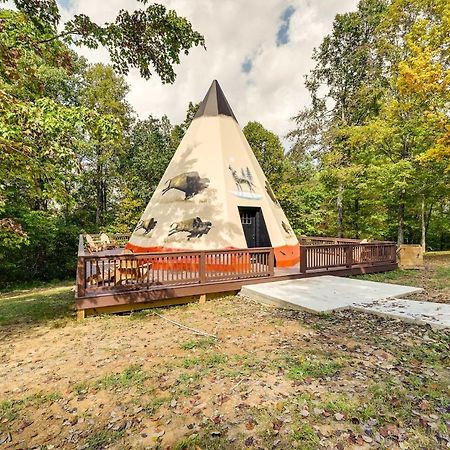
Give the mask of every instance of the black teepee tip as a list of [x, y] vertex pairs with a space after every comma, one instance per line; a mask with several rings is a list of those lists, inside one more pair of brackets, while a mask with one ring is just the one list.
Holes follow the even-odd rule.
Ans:
[[210, 116], [224, 115], [232, 117], [237, 123], [237, 120], [217, 80], [213, 80], [211, 85], [196, 114], [195, 113], [194, 119], [203, 116]]

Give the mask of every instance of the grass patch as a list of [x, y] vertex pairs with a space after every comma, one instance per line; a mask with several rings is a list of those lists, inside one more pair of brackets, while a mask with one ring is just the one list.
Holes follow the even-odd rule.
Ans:
[[340, 370], [341, 366], [339, 362], [332, 360], [319, 361], [312, 359], [305, 359], [302, 357], [284, 356], [275, 363], [278, 368], [285, 370], [285, 375], [288, 379], [299, 380], [307, 377], [316, 378], [326, 378], [335, 375]]
[[190, 340], [185, 342], [181, 345], [181, 349], [187, 350], [196, 349], [207, 349], [215, 345], [217, 341], [213, 338], [206, 337], [204, 338], [197, 339], [193, 340]]
[[86, 440], [86, 446], [82, 448], [84, 448], [87, 450], [100, 450], [105, 448], [109, 445], [119, 440], [123, 436], [123, 432], [120, 431], [102, 430], [90, 436]]
[[193, 435], [184, 437], [175, 443], [175, 445], [171, 448], [174, 450], [197, 450], [201, 449], [210, 450], [219, 450], [241, 448], [241, 446], [237, 446], [235, 444], [230, 444], [223, 436], [227, 433], [223, 430], [221, 430], [220, 434], [214, 434], [214, 429], [207, 426], [202, 435], [194, 434]]
[[251, 374], [257, 376], [270, 364], [267, 360], [263, 360], [259, 359], [256, 355], [250, 353], [243, 355], [234, 355], [229, 359], [226, 360], [230, 362], [224, 370], [223, 369], [222, 375], [229, 378], [237, 378], [243, 376], [247, 376]]
[[450, 266], [446, 265], [435, 265], [421, 270], [404, 270], [398, 269], [393, 271], [355, 276], [355, 278], [371, 281], [394, 283], [415, 286], [440, 290], [450, 288]]
[[351, 277], [352, 278], [378, 282], [388, 282], [396, 283], [396, 282], [408, 285], [413, 284], [417, 284], [422, 276], [422, 271], [416, 270], [405, 270], [397, 269], [397, 270], [379, 273], [368, 274]]
[[297, 448], [304, 450], [314, 450], [318, 448], [320, 442], [319, 438], [316, 434], [312, 427], [308, 424], [302, 424], [298, 429], [294, 430], [291, 437], [291, 441], [295, 443]]
[[92, 388], [100, 390], [112, 390], [120, 388], [132, 388], [130, 387], [142, 388], [144, 384], [150, 377], [149, 373], [143, 370], [140, 364], [135, 364], [125, 368], [122, 372], [109, 374], [92, 382], [85, 381], [75, 384], [73, 391], [77, 396], [85, 394]]
[[21, 403], [15, 401], [7, 400], [0, 403], [0, 418], [4, 418], [8, 420], [9, 421], [11, 421], [17, 418], [19, 414], [21, 407]]
[[7, 295], [13, 294], [28, 293], [32, 290], [35, 290], [43, 288], [45, 289], [61, 287], [71, 284], [74, 285], [74, 279], [70, 278], [66, 280], [55, 280], [49, 281], [33, 280], [16, 282], [4, 283], [0, 283], [0, 297], [6, 293]]
[[36, 323], [49, 320], [68, 318], [73, 317], [74, 305], [73, 283], [66, 282], [56, 285], [52, 285], [42, 289], [13, 291], [0, 295], [0, 326], [27, 323]]
[[111, 374], [99, 379], [94, 383], [94, 387], [98, 389], [112, 390], [121, 387], [127, 387], [138, 386], [136, 387], [142, 386], [145, 381], [150, 377], [145, 371], [143, 371], [140, 365], [135, 364], [130, 366], [120, 373], [115, 374]]
[[200, 367], [204, 369], [210, 369], [215, 368], [221, 365], [227, 361], [228, 357], [220, 353], [208, 353], [198, 357], [184, 358], [182, 362], [182, 367], [186, 369], [190, 369], [196, 367]]
[[431, 339], [426, 344], [426, 345], [415, 342], [411, 345], [397, 346], [395, 353], [397, 360], [403, 364], [406, 363], [416, 365], [420, 363], [432, 367], [442, 366], [443, 367], [449, 367], [450, 363], [450, 355], [448, 351], [450, 344], [450, 334], [442, 331], [436, 331], [432, 332], [429, 332]]
[[148, 402], [143, 406], [143, 411], [144, 409], [145, 413], [151, 416], [157, 412], [162, 405], [169, 402], [171, 398], [167, 397], [160, 397], [158, 398], [154, 398]]
[[204, 363], [205, 367], [210, 368], [214, 368], [223, 364], [229, 359], [226, 355], [218, 353], [213, 353], [209, 355], [204, 359]]
[[429, 251], [424, 253], [424, 256], [450, 256], [450, 251]]
[[180, 440], [173, 446], [173, 450], [194, 450], [198, 449], [201, 443], [200, 437], [197, 435], [193, 435], [195, 436], [191, 436], [185, 437]]
[[342, 395], [336, 397], [333, 399], [326, 402], [324, 406], [324, 409], [332, 413], [341, 413], [345, 414], [349, 416], [351, 415], [355, 415], [357, 406], [355, 402], [350, 400], [346, 395]]
[[43, 404], [52, 403], [61, 399], [62, 395], [58, 392], [54, 392], [46, 393], [39, 392], [41, 393], [36, 393], [30, 396], [26, 397], [25, 402], [28, 406], [29, 405], [36, 407], [39, 407], [43, 405]]
[[0, 418], [4, 418], [8, 420], [8, 421], [12, 421], [18, 418], [22, 409], [30, 406], [36, 408], [38, 408], [44, 405], [52, 403], [61, 399], [62, 395], [58, 392], [47, 392], [49, 393], [38, 392], [27, 397], [23, 399], [13, 400], [6, 400], [0, 403]]
[[88, 382], [82, 382], [75, 384], [75, 386], [73, 388], [73, 392], [78, 396], [79, 396], [88, 392], [89, 388], [90, 387]]
[[144, 309], [145, 310], [133, 311], [131, 312], [129, 316], [129, 320], [133, 321], [134, 320], [142, 320], [147, 318], [147, 317], [152, 314], [149, 311]]
[[193, 374], [187, 373], [183, 373], [178, 376], [177, 381], [179, 383], [188, 383], [195, 382], [200, 380], [200, 374], [195, 373]]
[[200, 365], [200, 358], [196, 357], [191, 357], [193, 358], [185, 358], [182, 362], [182, 367], [186, 369], [189, 369]]

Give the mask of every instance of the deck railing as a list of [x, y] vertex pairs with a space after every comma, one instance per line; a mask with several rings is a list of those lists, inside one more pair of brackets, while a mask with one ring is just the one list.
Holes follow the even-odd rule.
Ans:
[[[237, 249], [229, 250], [154, 252], [136, 253], [122, 253], [120, 249], [105, 250], [100, 252], [89, 252], [85, 250], [85, 240], [82, 234], [79, 241], [77, 272], [77, 298], [94, 297], [98, 295], [137, 291], [159, 291], [188, 287], [192, 292], [197, 291], [196, 286], [203, 286], [202, 291], [206, 291], [205, 285], [214, 285], [217, 292], [217, 283], [237, 286], [247, 281], [254, 282], [258, 279], [273, 278], [280, 275], [281, 271], [276, 275], [275, 270], [274, 248]], [[362, 270], [389, 270], [396, 266], [396, 245], [392, 242], [380, 242], [362, 243], [356, 240], [343, 240], [337, 243], [328, 243], [332, 238], [309, 238], [309, 242], [300, 243], [300, 263], [297, 269], [286, 275], [295, 276], [295, 271], [300, 277], [331, 271], [349, 274], [352, 268]], [[128, 240], [128, 235], [122, 235], [124, 240]]]
[[363, 243], [376, 244], [380, 244], [385, 243], [392, 244], [392, 241], [387, 241], [373, 240], [367, 241], [359, 239], [346, 238], [328, 237], [323, 237], [301, 236], [297, 236], [298, 242], [299, 240], [300, 245], [318, 245], [349, 244], [358, 244]]
[[392, 242], [362, 243], [317, 244], [313, 245], [300, 245], [300, 272], [305, 273], [313, 271], [341, 268], [350, 268], [354, 267], [392, 264], [396, 264], [396, 244]]
[[84, 254], [82, 236], [80, 242], [77, 271], [77, 298], [96, 293], [129, 290], [154, 290], [167, 288], [255, 278], [270, 277], [274, 275], [274, 248], [264, 248], [210, 251], [196, 251], [161, 253], [145, 253], [110, 255]]

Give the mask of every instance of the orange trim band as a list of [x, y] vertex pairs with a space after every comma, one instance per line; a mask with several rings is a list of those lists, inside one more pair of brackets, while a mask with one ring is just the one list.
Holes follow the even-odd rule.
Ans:
[[276, 264], [277, 267], [291, 267], [299, 263], [300, 257], [300, 246], [298, 243], [297, 245], [276, 247], [274, 249]]
[[[215, 255], [213, 254], [207, 255], [205, 263], [206, 268], [206, 272], [214, 272], [227, 271], [231, 272], [236, 268], [241, 272], [250, 271], [251, 265], [250, 255], [247, 253], [241, 254], [221, 254]], [[199, 270], [200, 262], [198, 258], [193, 259], [188, 256], [178, 258], [178, 260], [165, 260], [164, 257], [157, 261], [153, 260], [152, 263], [154, 268], [159, 269], [184, 271], [182, 270]], [[174, 249], [163, 247], [154, 247], [144, 248], [128, 243], [125, 248], [134, 252], [139, 253], [151, 252], [158, 253], [179, 253], [193, 251], [186, 249]], [[229, 247], [225, 250], [238, 250], [232, 247]]]
[[[250, 269], [250, 261], [243, 261], [242, 258], [236, 255], [229, 255], [228, 259], [223, 259], [222, 255], [218, 255], [216, 259], [212, 254], [210, 259], [207, 263], [207, 270], [213, 271], [230, 270], [237, 266], [243, 269]], [[300, 253], [300, 249], [299, 245], [275, 247], [274, 251], [277, 267], [290, 267], [299, 263]], [[162, 253], [171, 253], [191, 251], [193, 249], [177, 249], [165, 247], [141, 247], [127, 242], [125, 249], [130, 250], [134, 253], [143, 253], [147, 252]], [[160, 262], [161, 268], [169, 268], [182, 270], [187, 268], [186, 262], [177, 263], [173, 261], [169, 262]], [[238, 250], [234, 247], [228, 247], [223, 250]], [[194, 263], [190, 263], [191, 269], [198, 269], [192, 265], [198, 266]]]

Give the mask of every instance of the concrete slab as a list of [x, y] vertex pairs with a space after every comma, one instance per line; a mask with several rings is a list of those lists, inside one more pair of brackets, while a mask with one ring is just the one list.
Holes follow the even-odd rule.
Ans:
[[324, 276], [251, 285], [242, 287], [241, 294], [263, 303], [288, 309], [303, 310], [311, 312], [329, 312], [349, 308], [356, 302], [372, 302], [376, 300], [402, 296], [407, 294], [421, 291], [422, 289], [413, 287], [338, 277], [324, 275]]
[[352, 306], [353, 309], [382, 316], [400, 319], [409, 322], [423, 324], [429, 324], [433, 328], [450, 328], [450, 304], [435, 303], [401, 299], [396, 299], [392, 300], [378, 300], [371, 302], [359, 303]]

